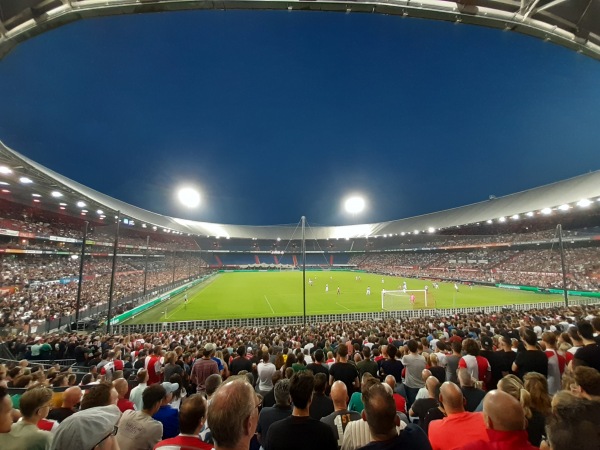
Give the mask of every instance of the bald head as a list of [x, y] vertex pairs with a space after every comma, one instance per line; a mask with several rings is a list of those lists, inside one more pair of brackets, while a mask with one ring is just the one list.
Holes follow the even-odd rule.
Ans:
[[491, 390], [485, 397], [483, 403], [483, 408], [484, 416], [487, 428], [502, 431], [516, 431], [525, 429], [526, 425], [525, 416], [522, 406], [516, 399], [509, 394], [498, 390]]
[[439, 386], [439, 381], [436, 376], [431, 376], [426, 379], [426, 386], [425, 386], [431, 398], [435, 398], [434, 394]]
[[119, 398], [124, 398], [128, 390], [128, 383], [124, 378], [120, 378], [113, 381], [113, 386], [116, 390], [119, 396]]
[[342, 381], [338, 380], [333, 383], [331, 387], [330, 396], [333, 402], [335, 411], [340, 410], [346, 409], [348, 400], [348, 394], [346, 384]]
[[462, 392], [459, 386], [454, 383], [450, 382], [446, 382], [441, 385], [440, 391], [440, 401], [443, 405], [445, 410], [448, 415], [453, 414], [460, 413], [464, 412], [464, 400]]
[[423, 381], [426, 381], [432, 374], [430, 370], [428, 369], [424, 369], [422, 372], [422, 377]]
[[77, 386], [73, 386], [65, 390], [63, 398], [62, 407], [71, 409], [81, 401], [82, 396], [82, 392], [81, 388]]
[[387, 375], [385, 378], [385, 383], [387, 384], [394, 390], [396, 386], [396, 380], [394, 376], [392, 375]]

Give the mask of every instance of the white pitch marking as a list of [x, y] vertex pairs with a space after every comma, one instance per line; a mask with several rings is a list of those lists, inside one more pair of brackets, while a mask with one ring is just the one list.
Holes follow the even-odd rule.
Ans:
[[275, 312], [267, 297], [266, 298], [266, 294], [264, 297], [270, 308], [272, 312], [272, 314], [275, 314]]

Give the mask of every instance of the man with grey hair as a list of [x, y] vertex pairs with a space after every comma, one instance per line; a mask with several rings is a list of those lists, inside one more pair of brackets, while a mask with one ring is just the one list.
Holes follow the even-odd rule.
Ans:
[[258, 422], [258, 409], [259, 405], [258, 398], [252, 386], [246, 381], [245, 377], [234, 377], [234, 379], [221, 385], [213, 396], [208, 411], [207, 420], [210, 424], [216, 450], [248, 450], [251, 440], [254, 435]]
[[290, 399], [290, 379], [282, 379], [277, 382], [274, 388], [275, 404], [273, 407], [264, 407], [260, 413], [258, 422], [257, 433], [258, 440], [263, 449], [269, 427], [275, 422], [285, 418], [291, 415], [292, 411]]

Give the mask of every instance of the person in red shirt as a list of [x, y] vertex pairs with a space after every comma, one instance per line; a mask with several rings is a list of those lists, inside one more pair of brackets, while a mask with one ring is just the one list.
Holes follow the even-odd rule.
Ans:
[[483, 402], [483, 414], [489, 440], [488, 442], [480, 440], [465, 445], [461, 450], [536, 450], [539, 448], [534, 446], [529, 442], [526, 427], [527, 423], [523, 408], [519, 402], [509, 394], [498, 390], [493, 390], [486, 395]]
[[402, 396], [396, 392], [396, 378], [392, 375], [387, 375], [385, 378], [385, 382], [392, 388], [394, 401], [396, 405], [396, 411], [406, 414], [406, 399]]
[[125, 398], [127, 394], [128, 390], [128, 382], [122, 378], [113, 381], [113, 386], [118, 394], [118, 398], [117, 405], [120, 411], [124, 412], [127, 410], [134, 410], [134, 404], [130, 401]]
[[152, 351], [152, 354], [147, 357], [145, 363], [145, 368], [148, 372], [148, 386], [161, 382], [162, 365], [161, 360], [162, 349], [161, 346], [155, 346]]
[[182, 403], [179, 414], [179, 419], [180, 433], [178, 436], [160, 441], [153, 449], [156, 450], [163, 448], [168, 448], [169, 450], [184, 449], [200, 449], [211, 450], [213, 446], [202, 441], [198, 436], [204, 425], [206, 418], [207, 406], [207, 402], [201, 394], [193, 394]]
[[476, 413], [466, 412], [464, 408], [464, 401], [462, 392], [459, 386], [451, 382], [446, 382], [441, 385], [439, 401], [443, 404], [447, 417], [441, 420], [435, 420], [429, 423], [428, 437], [433, 450], [456, 450], [474, 441], [480, 441], [487, 442], [489, 441], [483, 416], [481, 413]]

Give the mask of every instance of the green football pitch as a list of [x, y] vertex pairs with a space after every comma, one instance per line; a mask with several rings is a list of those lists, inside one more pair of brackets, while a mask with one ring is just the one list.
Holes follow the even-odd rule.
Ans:
[[[126, 323], [131, 324], [201, 320], [303, 315], [302, 272], [230, 272], [220, 273], [188, 291], [188, 304], [184, 305], [184, 293], [130, 319]], [[381, 291], [401, 289], [401, 285], [406, 280], [408, 290], [421, 290], [428, 284], [428, 307], [437, 309], [460, 307], [495, 306], [508, 306], [521, 303], [560, 301], [562, 296], [488, 287], [459, 285], [459, 292], [455, 291], [453, 283], [439, 283], [439, 289], [433, 289], [431, 281], [353, 272], [323, 271], [306, 272], [306, 315], [334, 314], [360, 312], [376, 312], [382, 310]], [[409, 309], [413, 308], [407, 295], [397, 297], [393, 301], [399, 305], [396, 309]], [[422, 294], [417, 292], [415, 308], [425, 308]], [[371, 295], [366, 295], [367, 287], [371, 289]], [[313, 283], [309, 286], [309, 277]]]

